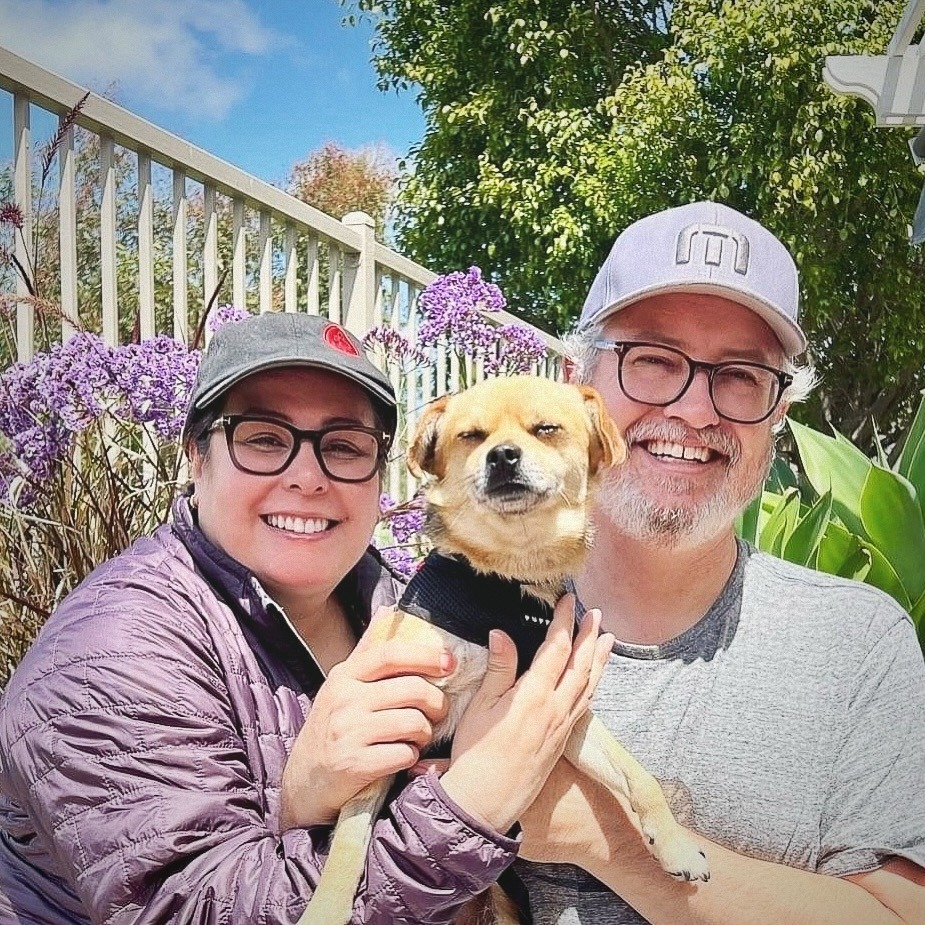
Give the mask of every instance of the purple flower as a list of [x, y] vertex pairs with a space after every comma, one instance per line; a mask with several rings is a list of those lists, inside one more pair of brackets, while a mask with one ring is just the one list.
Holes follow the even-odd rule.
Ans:
[[491, 314], [501, 311], [506, 307], [506, 302], [498, 286], [484, 280], [479, 267], [472, 267], [466, 273], [456, 272], [437, 277], [421, 294], [418, 304], [424, 318], [418, 333], [418, 344], [428, 346], [441, 342], [476, 359], [484, 358], [486, 373], [493, 374], [504, 372], [527, 372], [534, 362], [546, 356], [546, 349], [537, 335], [527, 327], [518, 324], [496, 325], [489, 320]]
[[75, 437], [106, 414], [131, 423], [150, 426], [162, 440], [173, 441], [179, 437], [199, 363], [199, 355], [168, 336], [159, 336], [145, 342], [116, 348], [108, 347], [98, 335], [79, 332], [62, 344], [35, 356], [27, 363], [17, 363], [0, 373], [0, 445], [6, 453], [1, 467], [4, 472], [18, 474], [34, 485], [50, 479], [73, 450]]
[[414, 556], [407, 550], [401, 547], [385, 547], [380, 549], [380, 553], [382, 557], [397, 573], [406, 578], [410, 578], [413, 574], [417, 566], [417, 562]]
[[422, 347], [414, 345], [396, 329], [384, 325], [372, 328], [364, 336], [362, 342], [364, 348], [369, 350], [378, 345], [383, 349], [387, 357], [394, 359], [401, 364], [409, 363], [417, 365], [426, 362], [426, 355]]
[[167, 441], [177, 440], [180, 436], [201, 356], [198, 351], [190, 351], [181, 343], [166, 335], [160, 335], [139, 344], [131, 344], [118, 348], [113, 352], [112, 369], [119, 391], [121, 415], [136, 423], [151, 424], [159, 437]]
[[24, 222], [24, 218], [22, 210], [19, 205], [13, 202], [7, 201], [0, 204], [0, 225], [7, 224], [12, 226], [18, 229], [22, 229]]
[[252, 315], [247, 309], [229, 304], [225, 304], [216, 308], [210, 315], [206, 323], [207, 328], [210, 333], [213, 333], [225, 324], [238, 322], [246, 319]]

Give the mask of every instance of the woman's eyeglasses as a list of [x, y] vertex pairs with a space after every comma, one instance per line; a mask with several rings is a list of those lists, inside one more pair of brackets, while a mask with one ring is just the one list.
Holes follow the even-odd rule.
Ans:
[[390, 436], [380, 430], [359, 425], [338, 425], [312, 430], [303, 430], [274, 419], [248, 415], [226, 415], [217, 419], [209, 430], [223, 429], [232, 463], [240, 470], [251, 474], [268, 476], [280, 474], [290, 466], [304, 441], [310, 441], [321, 470], [332, 480], [351, 483], [366, 482], [377, 472], [391, 442]]

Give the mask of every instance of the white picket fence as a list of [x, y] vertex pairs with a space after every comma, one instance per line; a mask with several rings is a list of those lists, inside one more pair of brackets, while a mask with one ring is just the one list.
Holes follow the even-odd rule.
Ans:
[[[372, 219], [361, 212], [337, 220], [142, 119], [92, 92], [76, 118], [76, 131], [87, 133], [98, 147], [98, 201], [93, 218], [98, 227], [99, 331], [109, 344], [117, 344], [128, 313], [141, 339], [167, 332], [188, 343], [191, 316], [199, 317], [225, 273], [230, 277], [230, 300], [235, 305], [255, 304], [261, 310], [305, 311], [329, 317], [361, 336], [375, 325], [391, 325], [413, 340], [418, 319], [416, 298], [436, 274], [376, 241]], [[32, 121], [53, 117], [59, 126], [86, 90], [0, 47], [0, 90], [12, 96], [13, 194], [23, 213], [23, 239], [16, 242], [16, 256], [25, 264], [33, 240], [36, 143], [33, 139]], [[60, 292], [56, 295], [65, 317], [78, 318], [78, 238], [87, 203], [78, 203], [75, 182], [75, 127], [68, 128], [56, 154], [55, 191]], [[433, 362], [394, 378], [407, 421], [432, 397], [482, 377], [481, 367], [440, 346], [433, 351]], [[119, 268], [117, 215], [118, 165], [129, 161], [134, 182], [133, 234], [137, 234], [132, 275], [138, 280], [129, 304], [119, 304]], [[19, 360], [29, 359], [36, 348], [36, 318], [31, 304], [17, 304], [16, 343]], [[561, 365], [561, 343], [539, 330], [549, 356], [532, 370], [539, 375], [557, 376]], [[171, 203], [170, 241], [156, 241], [155, 202], [166, 188]], [[155, 292], [172, 292], [172, 331], [158, 331]], [[412, 486], [400, 467], [394, 466], [388, 485], [394, 496], [405, 497]], [[190, 205], [201, 211], [200, 236], [191, 241]], [[503, 311], [487, 316], [496, 325], [522, 321]], [[219, 249], [231, 254], [229, 271], [220, 264]], [[62, 319], [60, 338], [67, 338], [75, 329]], [[190, 285], [190, 263], [197, 265], [196, 287]], [[169, 261], [155, 261], [155, 253], [169, 253]], [[18, 294], [26, 294], [25, 284], [17, 279]]]

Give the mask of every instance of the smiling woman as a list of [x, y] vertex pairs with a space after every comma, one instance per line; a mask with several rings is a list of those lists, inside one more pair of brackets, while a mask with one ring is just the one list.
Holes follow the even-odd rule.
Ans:
[[[97, 569], [61, 603], [12, 677], [0, 707], [0, 921], [38, 921], [51, 925], [123, 920], [139, 923], [292, 923], [305, 907], [320, 873], [332, 824], [343, 804], [371, 781], [414, 766], [447, 708], [439, 682], [452, 672], [455, 660], [439, 643], [370, 642], [365, 630], [378, 608], [393, 605], [403, 589], [369, 544], [377, 517], [383, 465], [396, 425], [396, 402], [389, 380], [367, 360], [353, 335], [321, 317], [271, 313], [219, 328], [202, 362], [184, 430], [192, 483], [174, 505], [173, 521]], [[491, 884], [515, 858], [517, 842], [476, 817], [473, 807], [452, 799], [433, 775], [423, 775], [401, 789], [389, 814], [374, 827], [363, 887], [355, 900], [356, 921], [385, 924], [400, 920], [449, 923], [462, 903]], [[505, 731], [504, 750], [519, 754]]]

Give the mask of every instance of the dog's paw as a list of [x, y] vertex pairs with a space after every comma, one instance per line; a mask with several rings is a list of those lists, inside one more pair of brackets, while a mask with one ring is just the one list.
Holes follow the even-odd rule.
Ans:
[[658, 839], [649, 839], [649, 849], [665, 871], [678, 880], [707, 882], [710, 878], [710, 870], [705, 854], [691, 838], [684, 835]]

